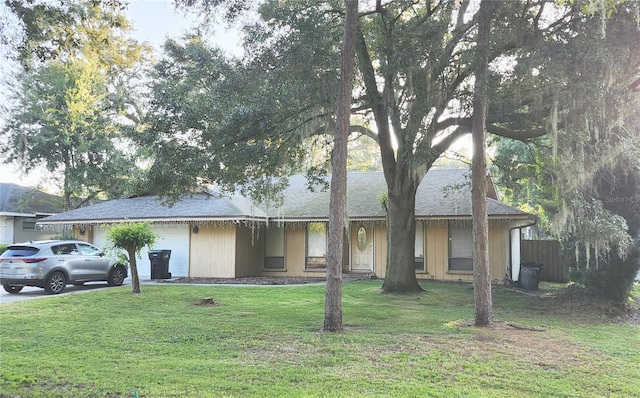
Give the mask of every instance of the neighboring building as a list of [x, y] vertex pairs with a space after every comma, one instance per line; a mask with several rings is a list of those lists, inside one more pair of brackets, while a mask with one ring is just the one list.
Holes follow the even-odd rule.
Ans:
[[[39, 222], [51, 228], [73, 225], [76, 235], [99, 246], [105, 244], [106, 224], [125, 221], [149, 221], [160, 238], [156, 249], [171, 249], [170, 270], [173, 276], [208, 277], [283, 276], [324, 276], [327, 251], [327, 227], [329, 212], [329, 190], [309, 190], [304, 176], [292, 176], [284, 193], [284, 203], [276, 208], [255, 204], [240, 195], [228, 196], [213, 192], [195, 194], [182, 197], [173, 207], [165, 207], [159, 198], [150, 196], [115, 200], [49, 217]], [[452, 169], [431, 169], [418, 188], [416, 199], [416, 240], [415, 259], [416, 273], [419, 279], [458, 280], [473, 280], [471, 242], [471, 203], [469, 170]], [[385, 212], [379, 199], [387, 190], [383, 174], [378, 172], [348, 174], [348, 205], [349, 228], [345, 236], [343, 271], [347, 273], [370, 273], [384, 279], [386, 269], [387, 241]], [[493, 181], [487, 176], [489, 185], [487, 203], [490, 222], [489, 234], [491, 279], [502, 281], [506, 273], [517, 281], [520, 259], [520, 228], [534, 224], [536, 219], [532, 215], [499, 202]], [[139, 267], [141, 276], [149, 276], [151, 267]]]
[[63, 201], [61, 197], [45, 193], [38, 190], [11, 183], [0, 183], [0, 244], [9, 244], [32, 240], [48, 239], [56, 235], [50, 231], [45, 231], [35, 225], [40, 218], [63, 212]]

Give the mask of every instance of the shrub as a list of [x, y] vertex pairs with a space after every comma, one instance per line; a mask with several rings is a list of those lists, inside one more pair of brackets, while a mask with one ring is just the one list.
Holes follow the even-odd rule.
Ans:
[[601, 263], [599, 269], [590, 269], [584, 272], [584, 282], [585, 286], [596, 291], [599, 294], [614, 301], [616, 304], [626, 304], [632, 289], [636, 275], [640, 269], [640, 247], [636, 246], [625, 256], [620, 258], [614, 250], [609, 257]]
[[133, 289], [133, 293], [140, 293], [140, 287], [137, 266], [136, 257], [145, 246], [152, 247], [155, 242], [157, 236], [152, 232], [150, 223], [127, 223], [117, 224], [110, 227], [107, 232], [107, 248], [110, 250], [122, 249], [126, 251], [131, 272]]

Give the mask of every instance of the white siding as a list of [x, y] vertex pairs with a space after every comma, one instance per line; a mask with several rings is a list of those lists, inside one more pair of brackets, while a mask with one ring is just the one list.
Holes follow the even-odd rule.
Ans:
[[[169, 262], [169, 271], [173, 277], [184, 277], [188, 276], [189, 255], [189, 234], [190, 230], [188, 225], [153, 225], [151, 230], [158, 235], [154, 249], [157, 250], [162, 250], [166, 249], [171, 250], [171, 256]], [[141, 278], [150, 278], [151, 272], [151, 267], [147, 248], [144, 248], [138, 261], [138, 273]], [[106, 230], [102, 227], [94, 227], [93, 244], [103, 249], [106, 239]]]
[[511, 251], [510, 255], [511, 259], [511, 277], [514, 282], [519, 280], [521, 256], [521, 249], [520, 242], [521, 244], [520, 235], [520, 229], [517, 228], [510, 231]]
[[0, 244], [10, 244], [14, 243], [14, 226], [13, 217], [0, 216]]

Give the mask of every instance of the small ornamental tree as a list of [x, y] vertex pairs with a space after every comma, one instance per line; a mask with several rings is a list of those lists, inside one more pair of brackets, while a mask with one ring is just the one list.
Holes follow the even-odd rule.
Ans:
[[107, 246], [116, 249], [122, 249], [126, 251], [128, 255], [132, 279], [133, 293], [141, 293], [136, 259], [142, 249], [146, 246], [151, 248], [154, 244], [157, 237], [152, 231], [148, 222], [143, 223], [125, 223], [113, 225], [107, 232]]

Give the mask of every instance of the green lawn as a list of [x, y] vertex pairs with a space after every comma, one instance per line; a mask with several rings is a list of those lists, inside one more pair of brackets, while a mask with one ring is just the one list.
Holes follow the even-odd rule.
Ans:
[[[599, 309], [559, 290], [557, 285], [543, 285], [543, 297], [535, 297], [500, 287], [494, 289], [495, 328], [481, 329], [469, 326], [474, 314], [472, 289], [467, 284], [424, 283], [425, 293], [411, 296], [381, 295], [379, 281], [357, 281], [343, 284], [344, 320], [349, 330], [335, 334], [320, 332], [324, 311], [324, 286], [224, 286], [144, 285], [142, 295], [132, 295], [130, 286], [0, 305], [0, 397], [132, 397], [137, 393], [139, 397], [298, 397], [302, 396], [353, 397], [640, 397], [640, 327], [616, 321]], [[197, 305], [208, 296], [218, 305]]]

